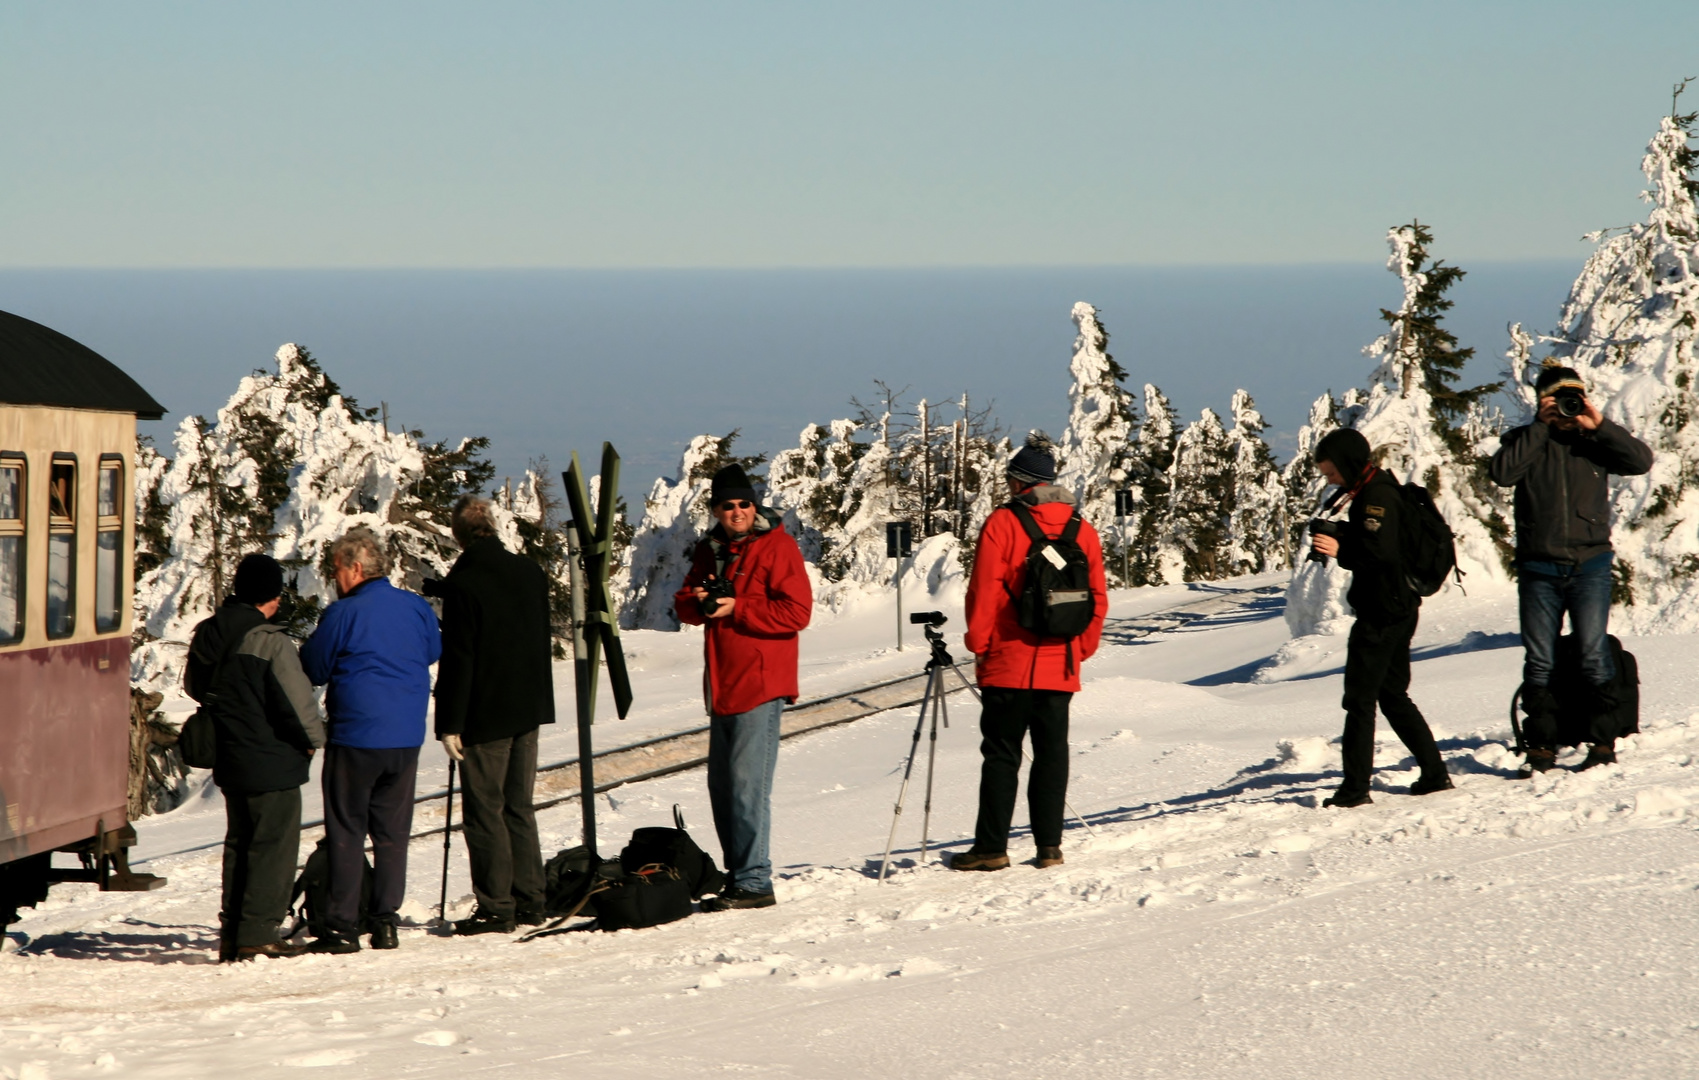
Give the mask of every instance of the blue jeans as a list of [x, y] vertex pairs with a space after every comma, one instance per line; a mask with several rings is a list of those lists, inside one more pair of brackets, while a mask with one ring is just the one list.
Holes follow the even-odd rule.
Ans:
[[1525, 652], [1524, 683], [1544, 687], [1550, 684], [1555, 661], [1555, 650], [1566, 609], [1569, 614], [1572, 630], [1580, 641], [1581, 673], [1593, 687], [1608, 687], [1615, 675], [1614, 664], [1605, 640], [1611, 600], [1613, 552], [1606, 552], [1578, 566], [1531, 560], [1519, 562], [1519, 590], [1521, 634]]
[[713, 815], [730, 885], [753, 893], [766, 894], [773, 892], [769, 848], [771, 797], [779, 745], [783, 699], [775, 699], [741, 714], [711, 716], [708, 770], [708, 788]]

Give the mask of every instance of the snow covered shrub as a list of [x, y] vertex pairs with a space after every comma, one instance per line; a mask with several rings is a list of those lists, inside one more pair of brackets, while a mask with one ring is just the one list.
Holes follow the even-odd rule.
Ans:
[[1136, 399], [1123, 385], [1128, 375], [1107, 350], [1109, 336], [1092, 304], [1081, 301], [1075, 304], [1070, 315], [1078, 328], [1070, 370], [1073, 380], [1069, 389], [1070, 417], [1058, 446], [1058, 485], [1073, 491], [1081, 514], [1105, 540], [1105, 561], [1113, 582], [1120, 584], [1125, 545], [1116, 518], [1116, 491], [1129, 487], [1139, 446], [1132, 440], [1140, 425]]

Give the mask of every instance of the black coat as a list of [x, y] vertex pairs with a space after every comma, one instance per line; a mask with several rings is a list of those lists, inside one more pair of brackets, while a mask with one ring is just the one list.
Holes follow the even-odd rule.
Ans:
[[1506, 432], [1487, 469], [1492, 480], [1501, 486], [1514, 486], [1514, 508], [1518, 559], [1580, 564], [1612, 549], [1608, 475], [1644, 475], [1654, 461], [1651, 449], [1619, 425], [1605, 419], [1594, 432], [1562, 431], [1540, 421]]
[[215, 782], [229, 793], [258, 794], [298, 787], [307, 781], [311, 750], [325, 745], [325, 732], [311, 685], [302, 669], [295, 646], [279, 626], [271, 623], [254, 607], [230, 597], [218, 611], [195, 627], [184, 677], [185, 690], [209, 714], [216, 735]]
[[1384, 625], [1407, 617], [1419, 608], [1420, 598], [1407, 583], [1400, 543], [1401, 518], [1407, 511], [1397, 482], [1384, 470], [1377, 470], [1350, 501], [1346, 525], [1340, 530], [1338, 564], [1354, 574], [1347, 599], [1359, 618], [1375, 625]]
[[515, 737], [555, 720], [549, 586], [547, 575], [534, 560], [507, 551], [496, 537], [484, 537], [470, 543], [444, 580], [442, 631], [443, 647], [436, 688], [435, 734], [459, 734], [467, 745]]

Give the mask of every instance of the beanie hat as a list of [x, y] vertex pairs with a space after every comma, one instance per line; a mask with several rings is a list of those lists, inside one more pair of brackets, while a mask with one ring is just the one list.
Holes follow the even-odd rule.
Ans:
[[1537, 396], [1544, 396], [1547, 392], [1566, 386], [1570, 386], [1585, 393], [1586, 388], [1578, 372], [1571, 368], [1548, 361], [1540, 370], [1535, 382], [1535, 388]]
[[1370, 461], [1372, 453], [1369, 443], [1358, 430], [1347, 428], [1341, 428], [1328, 433], [1318, 443], [1313, 453], [1315, 462], [1330, 461], [1340, 474], [1346, 487], [1352, 487], [1361, 479]]
[[238, 565], [234, 579], [233, 594], [238, 601], [257, 606], [278, 598], [283, 590], [282, 568], [276, 560], [267, 555], [255, 553], [244, 557]]
[[1014, 455], [1005, 471], [1013, 485], [1023, 487], [1053, 483], [1056, 477], [1056, 469], [1052, 441], [1042, 430], [1034, 430], [1029, 433], [1021, 450]]
[[736, 464], [730, 464], [717, 471], [712, 479], [711, 496], [711, 505], [717, 507], [727, 500], [740, 499], [755, 502], [756, 497], [752, 483], [741, 466]]

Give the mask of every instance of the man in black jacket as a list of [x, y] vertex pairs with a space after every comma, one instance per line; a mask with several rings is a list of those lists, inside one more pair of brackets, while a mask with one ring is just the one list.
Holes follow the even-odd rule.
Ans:
[[545, 900], [542, 861], [533, 805], [539, 726], [555, 722], [548, 576], [535, 561], [507, 551], [498, 538], [488, 500], [466, 496], [455, 505], [450, 524], [463, 552], [443, 582], [442, 656], [436, 688], [435, 731], [449, 756], [462, 764], [465, 830], [477, 911], [454, 925], [457, 934], [512, 932], [518, 923], [540, 924]]
[[301, 794], [313, 752], [325, 744], [325, 729], [294, 644], [271, 619], [278, 610], [283, 578], [279, 563], [267, 556], [253, 553], [242, 560], [235, 573], [233, 593], [218, 611], [195, 628], [185, 671], [185, 691], [208, 712], [217, 738], [213, 781], [222, 789], [228, 817], [224, 844], [220, 959], [227, 962], [260, 956], [295, 957], [307, 947], [279, 940], [279, 925], [287, 913], [299, 853]]
[[1337, 538], [1312, 534], [1312, 548], [1354, 574], [1347, 599], [1357, 616], [1348, 640], [1343, 706], [1347, 714], [1341, 740], [1344, 778], [1338, 790], [1323, 806], [1347, 808], [1371, 803], [1370, 786], [1373, 770], [1375, 715], [1377, 702], [1392, 728], [1416, 760], [1421, 772], [1409, 793], [1423, 795], [1453, 787], [1426, 720], [1407, 694], [1411, 676], [1409, 647], [1416, 628], [1420, 599], [1407, 583], [1400, 546], [1400, 529], [1405, 508], [1397, 481], [1371, 462], [1371, 448], [1362, 434], [1349, 428], [1328, 433], [1317, 445], [1313, 456], [1324, 477], [1342, 490], [1332, 507], [1348, 504], [1348, 516]]
[[[1588, 399], [1578, 373], [1566, 366], [1543, 366], [1534, 384], [1539, 404], [1536, 421], [1505, 433], [1488, 469], [1494, 483], [1514, 487], [1521, 631], [1525, 654], [1522, 702], [1528, 716], [1525, 732], [1527, 754], [1522, 775], [1548, 771], [1556, 764], [1557, 703], [1549, 689], [1563, 617], [1566, 610], [1580, 648], [1580, 672], [1593, 690], [1584, 706], [1593, 718], [1590, 749], [1582, 769], [1614, 761], [1615, 665], [1606, 640], [1613, 579], [1608, 475], [1639, 475], [1649, 471], [1654, 457], [1649, 447], [1603, 415]], [[1559, 398], [1567, 396], [1578, 414], [1567, 417], [1559, 407]]]

